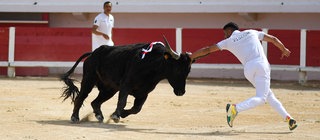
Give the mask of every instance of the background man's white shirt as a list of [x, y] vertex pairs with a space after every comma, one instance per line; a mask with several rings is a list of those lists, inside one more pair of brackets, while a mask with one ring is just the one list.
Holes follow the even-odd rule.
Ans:
[[94, 21], [94, 25], [98, 26], [97, 30], [109, 36], [109, 40], [106, 40], [102, 35], [98, 35], [92, 34], [92, 50], [94, 50], [102, 45], [105, 45], [114, 46], [114, 42], [112, 40], [112, 29], [114, 26], [114, 18], [110, 13], [108, 17], [107, 15], [103, 13], [99, 13], [101, 14], [97, 15]]

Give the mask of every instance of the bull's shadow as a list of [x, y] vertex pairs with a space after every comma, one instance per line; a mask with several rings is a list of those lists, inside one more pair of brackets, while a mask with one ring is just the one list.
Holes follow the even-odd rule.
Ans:
[[54, 125], [72, 127], [76, 127], [95, 128], [108, 129], [109, 132], [116, 131], [129, 131], [141, 133], [150, 134], [158, 134], [177, 135], [188, 135], [193, 136], [191, 135], [200, 136], [231, 136], [240, 135], [231, 131], [224, 131], [226, 132], [220, 131], [200, 132], [181, 132], [165, 131], [157, 129], [153, 129], [147, 128], [149, 129], [139, 128], [131, 128], [127, 127], [127, 125], [120, 121], [121, 122], [116, 124], [108, 123], [102, 123], [91, 121], [80, 121], [80, 123], [71, 123], [70, 120], [47, 120], [43, 121], [35, 121], [38, 123], [44, 125]]
[[152, 131], [156, 129], [148, 129], [130, 128], [126, 127], [126, 125], [122, 123], [115, 124], [99, 123], [97, 120], [96, 122], [92, 121], [86, 121], [84, 122], [80, 121], [80, 123], [71, 123], [70, 120], [48, 120], [44, 121], [35, 121], [38, 123], [44, 125], [57, 125], [61, 126], [76, 127], [94, 128], [108, 129], [111, 131], [132, 131], [136, 132], [145, 131]]

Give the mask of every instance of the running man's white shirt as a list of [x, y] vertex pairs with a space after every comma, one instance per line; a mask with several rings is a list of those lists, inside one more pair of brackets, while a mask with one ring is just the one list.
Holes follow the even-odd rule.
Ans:
[[114, 46], [114, 42], [112, 40], [112, 29], [114, 26], [114, 18], [110, 13], [108, 17], [106, 14], [102, 13], [101, 13], [95, 17], [94, 21], [94, 25], [98, 26], [97, 30], [109, 36], [109, 40], [106, 40], [103, 36], [99, 35], [96, 35], [92, 33], [92, 50], [94, 50], [102, 45], [105, 45]]
[[235, 30], [230, 37], [217, 43], [218, 48], [221, 50], [227, 50], [234, 54], [238, 59], [244, 66], [244, 74], [246, 78], [256, 89], [256, 96], [250, 98], [235, 105], [238, 112], [241, 112], [255, 107], [263, 104], [267, 102], [285, 119], [288, 115], [291, 119], [291, 117], [284, 108], [279, 100], [275, 96], [270, 87], [270, 65], [266, 57], [262, 46], [260, 41], [263, 40], [265, 33], [260, 31], [252, 30], [247, 30], [241, 31]]
[[266, 33], [254, 30], [247, 30], [240, 32], [239, 30], [235, 30], [230, 37], [218, 43], [217, 46], [222, 50], [224, 49], [229, 51], [234, 54], [243, 65], [252, 60], [257, 59], [268, 62], [268, 61], [264, 53], [263, 47], [262, 46], [260, 42], [263, 38], [265, 34]]

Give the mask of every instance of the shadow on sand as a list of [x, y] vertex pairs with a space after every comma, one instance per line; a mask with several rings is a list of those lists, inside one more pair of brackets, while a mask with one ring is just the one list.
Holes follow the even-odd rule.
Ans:
[[285, 132], [249, 132], [234, 130], [230, 130], [224, 131], [224, 130], [201, 132], [195, 132], [197, 131], [191, 132], [185, 132], [177, 131], [175, 132], [171, 130], [166, 131], [166, 130], [154, 128], [137, 128], [129, 127], [125, 124], [124, 123], [126, 122], [121, 122], [116, 124], [110, 123], [104, 123], [100, 123], [96, 121], [89, 121], [85, 119], [81, 119], [80, 123], [72, 123], [68, 120], [56, 120], [36, 121], [36, 122], [43, 125], [55, 125], [73, 127], [95, 128], [107, 129], [109, 132], [118, 131], [128, 131], [141, 133], [150, 134], [157, 134], [176, 135], [180, 135], [201, 136], [235, 136], [244, 134], [249, 135], [247, 134], [258, 135], [286, 135], [292, 133], [287, 131]]
[[72, 123], [68, 120], [47, 120], [43, 121], [35, 121], [38, 123], [44, 125], [54, 125], [72, 127], [97, 128], [106, 129], [110, 132], [117, 131], [129, 131], [141, 133], [150, 134], [157, 134], [176, 135], [181, 135], [208, 136], [229, 136], [240, 135], [232, 131], [228, 131], [224, 132], [220, 131], [202, 132], [175, 132], [171, 130], [170, 131], [160, 130], [156, 128], [135, 128], [129, 127], [123, 122], [119, 121], [121, 122], [116, 124], [110, 123], [100, 123], [96, 121], [80, 121], [80, 123]]
[[158, 134], [175, 135], [179, 135], [200, 136], [234, 136], [244, 134], [255, 134], [276, 135], [284, 135], [292, 133], [293, 132], [251, 132], [232, 130], [220, 130], [203, 132], [191, 131], [193, 132], [188, 131], [184, 132], [180, 131], [172, 131], [172, 129], [166, 131], [166, 129], [150, 128], [133, 128], [132, 126], [128, 126], [122, 121], [116, 124], [111, 122], [113, 121], [109, 119], [108, 120], [102, 123], [101, 123], [97, 121], [93, 121], [89, 118], [93, 117], [93, 113], [89, 113], [81, 119], [79, 123], [73, 123], [68, 120], [51, 120], [35, 121], [38, 123], [44, 125], [53, 125], [64, 126], [73, 127], [94, 128], [99, 128], [108, 130], [109, 132], [118, 131], [126, 131], [142, 133], [149, 134]]

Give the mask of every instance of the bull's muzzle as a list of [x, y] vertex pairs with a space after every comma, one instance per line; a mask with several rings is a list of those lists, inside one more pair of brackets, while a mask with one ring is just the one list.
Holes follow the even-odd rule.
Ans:
[[174, 90], [175, 95], [178, 96], [183, 96], [185, 94], [185, 90]]

